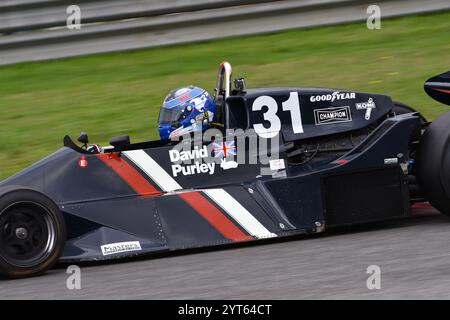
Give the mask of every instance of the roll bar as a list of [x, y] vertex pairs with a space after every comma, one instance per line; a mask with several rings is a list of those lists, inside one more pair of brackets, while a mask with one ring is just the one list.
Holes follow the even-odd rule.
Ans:
[[218, 73], [218, 78], [217, 85], [215, 91], [215, 100], [219, 100], [219, 96], [223, 96], [223, 101], [230, 95], [231, 89], [232, 72], [232, 68], [230, 63], [226, 61], [225, 61], [220, 64], [220, 65]]

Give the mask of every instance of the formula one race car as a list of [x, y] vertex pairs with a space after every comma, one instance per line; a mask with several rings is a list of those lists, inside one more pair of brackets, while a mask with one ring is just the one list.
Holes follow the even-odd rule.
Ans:
[[[84, 146], [78, 146], [66, 135], [63, 148], [12, 177], [0, 183], [0, 274], [11, 279], [43, 273], [56, 262], [76, 262], [115, 259], [188, 248], [202, 247], [300, 234], [321, 232], [330, 227], [363, 223], [410, 216], [411, 203], [428, 201], [443, 213], [450, 214], [450, 113], [446, 113], [431, 124], [412, 108], [392, 101], [389, 96], [333, 89], [296, 87], [247, 89], [243, 79], [236, 79], [232, 88], [231, 67], [226, 61], [220, 67], [214, 101], [218, 108], [218, 124], [212, 129], [221, 134], [197, 137], [189, 136], [175, 141], [156, 141], [131, 143], [128, 136], [113, 138], [109, 147], [90, 146], [85, 133], [78, 139]], [[450, 71], [427, 81], [424, 88], [430, 97], [450, 106]], [[228, 132], [235, 132], [230, 139]]]

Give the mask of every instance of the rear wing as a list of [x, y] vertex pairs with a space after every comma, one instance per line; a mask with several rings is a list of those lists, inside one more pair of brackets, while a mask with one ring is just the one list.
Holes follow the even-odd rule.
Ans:
[[426, 81], [424, 85], [425, 92], [431, 97], [437, 101], [450, 106], [450, 71], [431, 78]]

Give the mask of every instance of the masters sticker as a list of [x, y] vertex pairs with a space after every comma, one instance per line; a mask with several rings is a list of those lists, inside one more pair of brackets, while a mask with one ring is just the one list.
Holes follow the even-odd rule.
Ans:
[[103, 245], [101, 247], [102, 252], [104, 256], [108, 255], [115, 254], [132, 251], [138, 251], [142, 250], [141, 246], [139, 241], [130, 241], [128, 242], [122, 242]]

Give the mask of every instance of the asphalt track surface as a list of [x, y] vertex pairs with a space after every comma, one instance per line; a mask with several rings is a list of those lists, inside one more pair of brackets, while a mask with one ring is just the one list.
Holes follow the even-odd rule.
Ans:
[[[81, 266], [81, 290], [68, 290], [66, 286], [67, 274], [64, 266], [57, 268], [40, 277], [17, 280], [0, 280], [0, 299], [450, 299], [450, 218], [423, 208], [413, 218], [335, 230], [325, 235], [302, 237], [281, 241], [272, 241], [268, 243], [230, 247], [212, 251], [192, 252], [181, 254], [102, 265]], [[381, 290], [368, 290], [366, 283], [368, 275], [366, 271], [369, 265], [378, 265], [381, 269]]]

